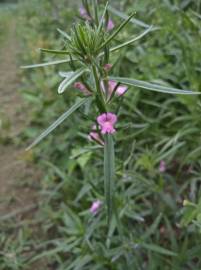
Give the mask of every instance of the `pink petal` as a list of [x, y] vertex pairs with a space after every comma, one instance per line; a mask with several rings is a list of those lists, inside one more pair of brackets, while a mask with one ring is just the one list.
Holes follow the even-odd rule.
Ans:
[[112, 134], [116, 132], [116, 130], [112, 127], [114, 126], [103, 126], [103, 127], [101, 131], [102, 134]]
[[108, 84], [109, 88], [111, 91], [112, 93], [115, 88], [117, 84], [115, 81], [111, 80], [109, 80]]
[[88, 14], [86, 9], [85, 9], [82, 5], [79, 9], [80, 16], [84, 19], [89, 20], [91, 20], [90, 16]]
[[[128, 87], [123, 85], [122, 85], [118, 86], [118, 87], [116, 91], [116, 95], [118, 96], [122, 96], [121, 95], [125, 94], [125, 93], [128, 89]], [[110, 95], [112, 94], [117, 84], [117, 82], [110, 80], [108, 83], [109, 87], [109, 91]]]
[[83, 83], [79, 82], [75, 82], [74, 84], [74, 88], [75, 88], [81, 91], [84, 95], [88, 96], [91, 95], [91, 92], [87, 89]]
[[113, 23], [112, 19], [109, 19], [107, 27], [107, 30], [110, 31], [115, 27], [114, 22]]
[[104, 145], [104, 143], [100, 136], [97, 132], [96, 132], [93, 131], [89, 133], [89, 139], [100, 143], [102, 145]]
[[112, 64], [108, 64], [110, 63], [104, 65], [104, 69], [107, 73], [108, 72], [111, 70], [112, 66]]
[[98, 201], [94, 201], [91, 206], [90, 209], [90, 211], [92, 214], [96, 214], [100, 208], [102, 203], [100, 200], [96, 200]]
[[82, 17], [87, 15], [87, 13], [86, 9], [82, 6], [79, 8], [79, 12]]
[[128, 89], [128, 87], [126, 86], [119, 86], [116, 91], [116, 94], [119, 96], [124, 95]]
[[102, 126], [103, 124], [104, 126], [104, 124], [107, 120], [107, 114], [105, 113], [103, 114], [101, 114], [101, 115], [97, 117], [97, 120], [98, 124]]
[[113, 126], [117, 121], [117, 116], [115, 114], [108, 112], [107, 115], [107, 121], [109, 121]]
[[115, 132], [116, 131], [113, 125], [117, 122], [117, 116], [114, 114], [110, 112], [102, 114], [101, 115], [97, 117], [97, 121], [101, 128], [101, 133], [104, 134], [108, 133], [111, 134]]
[[166, 170], [166, 165], [165, 161], [162, 160], [160, 163], [159, 168], [160, 173], [161, 172], [165, 172]]

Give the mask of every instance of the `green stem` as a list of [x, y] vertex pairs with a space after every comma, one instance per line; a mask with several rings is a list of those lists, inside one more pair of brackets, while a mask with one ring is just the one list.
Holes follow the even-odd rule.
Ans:
[[98, 106], [101, 113], [106, 112], [107, 112], [106, 101], [105, 103], [104, 95], [100, 87], [100, 81], [98, 77], [97, 70], [95, 66], [95, 65], [92, 64], [92, 70], [95, 84], [96, 88], [97, 96], [97, 102], [99, 103]]
[[96, 25], [98, 26], [99, 22], [98, 13], [98, 5], [97, 0], [93, 0], [93, 2], [94, 16]]
[[105, 197], [107, 209], [107, 213], [108, 225], [109, 227], [111, 219], [112, 218], [113, 208], [114, 185], [113, 180], [114, 182], [115, 168], [115, 162], [114, 145], [113, 138], [111, 134], [106, 134], [105, 136], [104, 155], [104, 183]]

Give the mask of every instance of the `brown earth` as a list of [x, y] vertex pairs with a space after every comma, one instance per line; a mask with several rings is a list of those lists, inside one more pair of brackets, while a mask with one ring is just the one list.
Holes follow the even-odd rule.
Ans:
[[[39, 190], [41, 177], [41, 173], [38, 168], [26, 161], [25, 149], [28, 143], [22, 143], [20, 139], [20, 134], [28, 125], [28, 120], [26, 117], [28, 109], [23, 101], [20, 92], [19, 94], [20, 83], [18, 59], [19, 47], [17, 39], [15, 21], [13, 21], [8, 23], [5, 36], [0, 42], [0, 238], [9, 230], [9, 236], [15, 243], [18, 232], [18, 229], [25, 224], [34, 224], [39, 200]], [[4, 249], [0, 246], [0, 255], [11, 256], [7, 254]], [[36, 265], [31, 269], [44, 269], [42, 266]], [[31, 228], [32, 233], [38, 229]], [[12, 222], [12, 229], [10, 230], [10, 224]]]
[[[0, 215], [6, 214], [12, 210], [19, 210], [25, 206], [33, 205], [36, 201], [38, 194], [29, 185], [31, 182], [39, 181], [40, 175], [35, 168], [32, 167], [25, 162], [25, 149], [26, 145], [21, 145], [20, 147], [16, 145], [19, 138], [20, 134], [26, 127], [27, 122], [26, 117], [26, 107], [19, 92], [20, 81], [19, 76], [19, 68], [17, 64], [17, 56], [19, 49], [17, 42], [14, 22], [8, 25], [6, 39], [1, 49], [0, 47], [0, 107], [1, 125], [0, 163]], [[4, 126], [4, 122], [6, 122], [6, 129]], [[27, 182], [28, 186], [27, 187], [25, 182]], [[12, 199], [10, 203], [8, 202]]]

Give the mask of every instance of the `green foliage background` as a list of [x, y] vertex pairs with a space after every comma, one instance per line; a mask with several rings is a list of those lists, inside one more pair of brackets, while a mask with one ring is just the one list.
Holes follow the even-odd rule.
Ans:
[[[86, 138], [91, 128], [92, 122], [84, 118], [81, 112], [76, 113], [30, 153], [31, 158], [44, 170], [44, 176], [41, 182], [41, 202], [36, 219], [40, 221], [38, 237], [27, 226], [20, 230], [15, 242], [10, 244], [17, 254], [17, 262], [0, 261], [3, 269], [27, 269], [37, 261], [45, 261], [46, 269], [70, 270], [87, 269], [100, 270], [109, 269], [121, 270], [125, 269], [174, 270], [201, 269], [201, 239], [200, 235], [201, 221], [200, 183], [201, 155], [200, 137], [201, 124], [200, 117], [201, 103], [198, 97], [176, 96], [144, 91], [131, 87], [125, 96], [119, 118], [118, 130], [115, 143], [116, 151], [116, 206], [120, 217], [118, 224], [114, 218], [108, 232], [104, 207], [102, 207], [98, 215], [92, 216], [89, 211], [90, 204], [97, 199], [104, 200], [102, 166], [103, 151]], [[198, 91], [201, 89], [201, 1], [152, 0], [126, 1], [114, 2], [114, 5], [126, 13], [136, 10], [136, 18], [150, 25], [158, 26], [159, 30], [151, 33], [139, 42], [115, 55], [111, 61], [114, 65], [113, 71], [114, 75], [146, 80], [176, 87]], [[54, 57], [39, 53], [35, 48], [62, 48], [63, 41], [56, 29], [57, 27], [69, 32], [72, 23], [78, 20], [77, 7], [71, 8], [68, 1], [46, 1], [33, 0], [21, 2], [18, 8], [18, 32], [21, 42], [21, 62], [25, 64], [45, 62]], [[63, 96], [57, 96], [57, 89], [60, 79], [57, 66], [22, 71], [22, 94], [31, 107], [29, 119], [31, 120], [21, 139], [31, 141], [61, 114], [74, 103], [77, 93], [75, 89], [68, 89]], [[130, 23], [126, 30], [119, 35], [118, 39], [123, 41], [132, 35], [140, 33], [144, 30], [137, 25]], [[165, 173], [159, 173], [159, 162], [164, 159], [168, 167]], [[183, 207], [183, 200], [189, 200], [195, 204]], [[120, 24], [120, 18], [111, 15], [116, 24]], [[64, 64], [58, 68], [66, 71], [67, 67]], [[28, 246], [32, 252], [23, 252]], [[3, 246], [5, 239], [1, 239]]]

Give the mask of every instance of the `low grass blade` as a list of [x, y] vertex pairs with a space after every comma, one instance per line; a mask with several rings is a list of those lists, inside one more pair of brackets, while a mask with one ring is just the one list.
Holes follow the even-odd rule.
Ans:
[[142, 244], [141, 245], [141, 246], [148, 250], [159, 253], [164, 255], [171, 256], [177, 256], [177, 253], [173, 252], [162, 247], [154, 244], [150, 244], [144, 243]]

